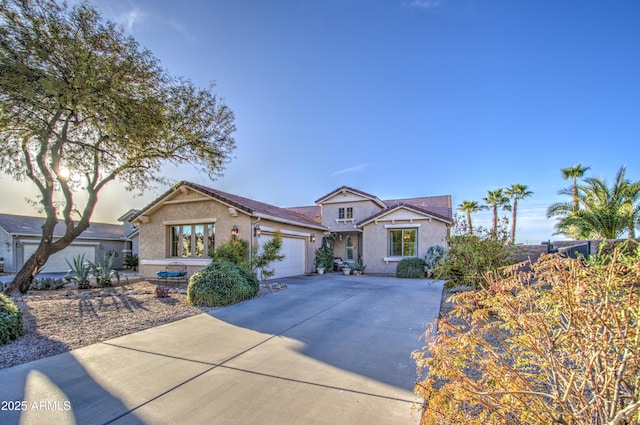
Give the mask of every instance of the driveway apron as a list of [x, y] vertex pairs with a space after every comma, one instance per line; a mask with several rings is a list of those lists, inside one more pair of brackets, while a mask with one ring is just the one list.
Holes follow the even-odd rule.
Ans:
[[443, 282], [371, 276], [330, 275], [277, 279], [288, 286], [287, 290], [48, 358], [0, 371], [0, 424], [255, 424], [418, 424], [420, 418], [419, 401], [412, 392], [417, 373], [410, 353], [424, 344], [422, 336], [439, 311]]

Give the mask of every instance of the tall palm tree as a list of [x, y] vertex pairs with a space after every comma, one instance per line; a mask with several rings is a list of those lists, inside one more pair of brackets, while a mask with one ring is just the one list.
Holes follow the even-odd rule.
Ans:
[[567, 234], [575, 228], [580, 239], [595, 238], [616, 239], [627, 230], [630, 236], [635, 236], [635, 227], [640, 216], [640, 207], [638, 203], [640, 196], [640, 182], [632, 182], [625, 178], [626, 168], [622, 166], [617, 173], [613, 183], [610, 188], [604, 178], [586, 178], [583, 184], [578, 185], [578, 200], [579, 206], [578, 210], [570, 209], [568, 204], [558, 204], [554, 205], [553, 215], [558, 215], [560, 219], [556, 226], [558, 232]]
[[582, 167], [582, 162], [572, 167], [560, 169], [563, 176], [563, 179], [567, 180], [572, 179], [572, 186], [571, 190], [573, 202], [573, 210], [577, 211], [579, 207], [578, 196], [578, 187], [577, 180], [583, 177], [586, 172], [591, 168], [589, 167]]
[[504, 190], [501, 188], [492, 191], [488, 191], [487, 197], [483, 198], [483, 201], [487, 203], [487, 206], [493, 208], [493, 214], [492, 231], [495, 241], [498, 237], [498, 210], [501, 206], [502, 209], [510, 211], [511, 207], [509, 204], [510, 200], [508, 196], [505, 195]]
[[528, 190], [528, 186], [521, 184], [513, 184], [505, 190], [505, 194], [512, 199], [512, 223], [510, 244], [515, 244], [516, 226], [516, 221], [518, 202], [521, 199], [523, 199], [533, 195], [533, 192]]
[[481, 205], [476, 201], [465, 200], [464, 202], [459, 205], [459, 209], [466, 214], [467, 222], [468, 227], [470, 235], [473, 235], [473, 230], [471, 214], [483, 210], [486, 206]]

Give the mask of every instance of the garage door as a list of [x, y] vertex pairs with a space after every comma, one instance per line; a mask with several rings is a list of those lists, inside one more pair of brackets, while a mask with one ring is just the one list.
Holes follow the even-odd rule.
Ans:
[[[95, 246], [86, 246], [72, 245], [59, 252], [50, 256], [42, 271], [49, 273], [67, 272], [69, 267], [65, 260], [68, 259], [71, 263], [75, 257], [85, 254], [85, 261], [95, 262]], [[36, 250], [38, 245], [34, 244], [24, 244], [24, 260], [26, 261]]]
[[[305, 274], [305, 243], [306, 239], [290, 237], [282, 234], [282, 247], [280, 253], [286, 257], [281, 261], [272, 263], [266, 268], [275, 270], [275, 274], [270, 279], [292, 276], [296, 276]], [[264, 234], [260, 238], [259, 244], [262, 245], [272, 237]]]

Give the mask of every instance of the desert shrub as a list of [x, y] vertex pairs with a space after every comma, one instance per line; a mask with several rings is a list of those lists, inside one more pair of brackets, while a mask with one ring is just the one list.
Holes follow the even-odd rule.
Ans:
[[633, 239], [627, 239], [625, 240], [603, 241], [599, 247], [598, 255], [604, 257], [611, 257], [615, 248], [620, 247], [623, 253], [627, 255], [632, 255], [636, 253], [640, 246], [640, 242]]
[[427, 335], [436, 327], [438, 331], [427, 342], [427, 346], [413, 354], [421, 371], [427, 371], [424, 379], [416, 384], [415, 390], [425, 401], [422, 424], [462, 423], [469, 424], [636, 424], [640, 419], [640, 305], [638, 283], [640, 272], [640, 255], [627, 256], [618, 249], [607, 259], [574, 259], [544, 254], [527, 273], [509, 271], [488, 275], [484, 289], [460, 293], [452, 298], [455, 304], [451, 315], [437, 320]]
[[409, 257], [401, 260], [398, 264], [396, 270], [396, 276], [402, 278], [420, 278], [424, 277], [425, 273], [425, 262], [422, 258], [414, 257]]
[[67, 283], [63, 279], [45, 278], [38, 279], [34, 279], [30, 286], [29, 285], [29, 290], [56, 290], [61, 288]]
[[427, 277], [432, 277], [435, 269], [442, 264], [446, 257], [446, 251], [444, 247], [437, 245], [428, 248], [427, 252], [424, 259], [425, 263], [425, 273]]
[[190, 304], [198, 306], [222, 306], [227, 305], [251, 298], [257, 295], [259, 287], [255, 282], [249, 280], [247, 275], [252, 273], [242, 267], [230, 262], [213, 262], [206, 267], [191, 276], [187, 290], [187, 299]]
[[23, 320], [22, 313], [12, 300], [2, 293], [0, 293], [0, 345], [4, 345], [12, 340], [17, 338], [23, 334]]
[[449, 249], [447, 259], [436, 267], [433, 273], [435, 277], [448, 279], [444, 287], [449, 288], [460, 285], [467, 285], [475, 289], [483, 286], [485, 273], [491, 272], [514, 263], [514, 249], [506, 245], [500, 240], [495, 240], [490, 237], [482, 237], [474, 235], [458, 235], [449, 238]]

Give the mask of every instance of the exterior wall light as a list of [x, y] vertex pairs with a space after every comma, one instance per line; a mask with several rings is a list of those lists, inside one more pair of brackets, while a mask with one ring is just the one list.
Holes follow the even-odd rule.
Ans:
[[239, 229], [238, 229], [237, 225], [233, 225], [232, 229], [231, 230], [231, 234], [232, 238], [236, 238], [237, 237], [239, 233]]
[[261, 236], [261, 229], [259, 225], [257, 223], [254, 227], [254, 236], [258, 238]]
[[316, 238], [315, 234], [311, 234], [310, 237], [310, 241], [311, 243], [315, 243], [316, 239]]

